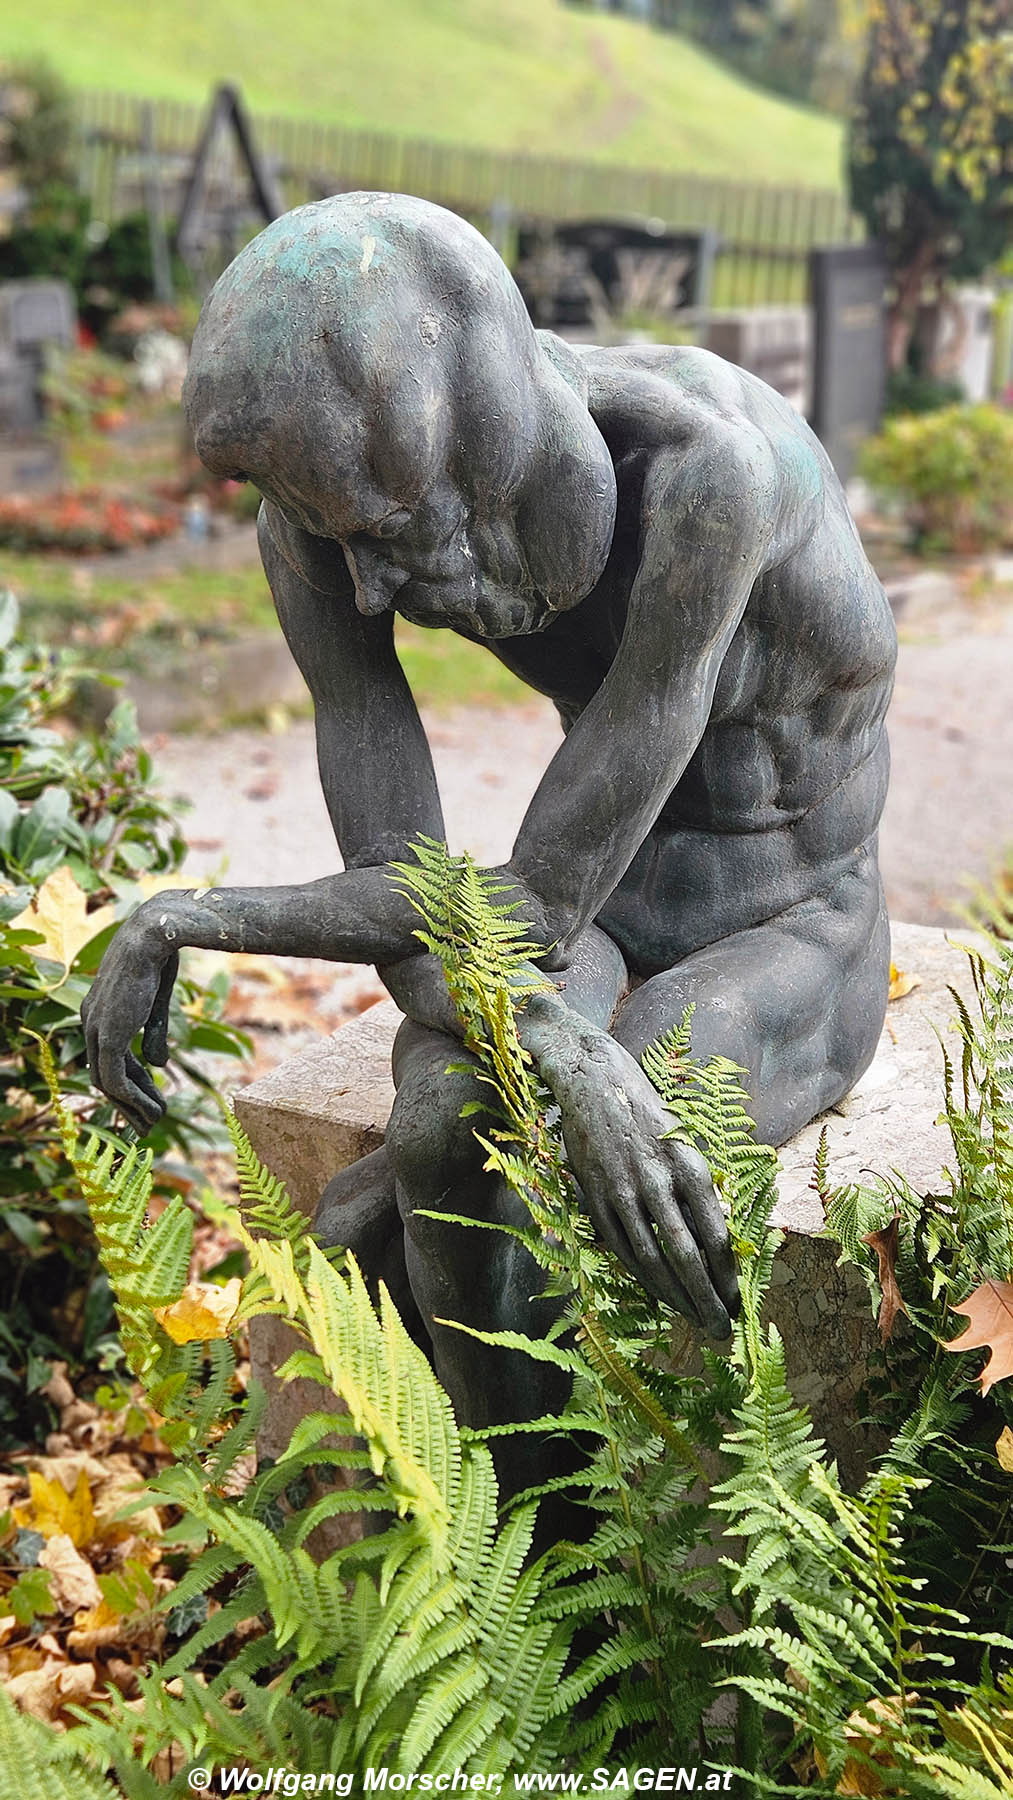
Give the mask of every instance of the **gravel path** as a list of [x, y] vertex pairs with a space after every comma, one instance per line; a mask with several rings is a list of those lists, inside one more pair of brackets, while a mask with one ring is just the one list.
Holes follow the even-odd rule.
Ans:
[[[880, 838], [890, 916], [918, 923], [954, 924], [967, 878], [985, 880], [1013, 839], [1010, 775], [1013, 768], [1013, 588], [992, 600], [922, 617], [903, 613], [896, 689], [890, 722], [894, 774]], [[188, 867], [195, 879], [210, 877], [239, 884], [294, 882], [323, 876], [339, 866], [316, 775], [311, 725], [299, 722], [280, 735], [245, 729], [217, 735], [155, 739], [156, 767], [167, 790], [193, 801], [184, 825], [191, 849]], [[552, 707], [535, 699], [523, 708], [485, 713], [468, 709], [427, 719], [452, 849], [469, 848], [482, 863], [506, 859], [524, 809], [561, 735]]]

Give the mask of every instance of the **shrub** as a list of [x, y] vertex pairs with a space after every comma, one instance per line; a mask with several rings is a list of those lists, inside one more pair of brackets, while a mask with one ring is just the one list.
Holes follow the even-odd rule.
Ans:
[[[69, 658], [20, 642], [17, 604], [9, 594], [0, 599], [0, 1310], [0, 1443], [20, 1440], [31, 1420], [45, 1424], [22, 1391], [48, 1379], [44, 1355], [92, 1357], [112, 1320], [107, 1285], [98, 1268], [87, 1211], [63, 1154], [39, 1061], [39, 1042], [47, 1043], [77, 1111], [104, 1134], [113, 1126], [113, 1109], [89, 1089], [79, 1007], [104, 947], [143, 886], [172, 880], [185, 848], [167, 805], [153, 793], [151, 761], [139, 742], [131, 706], [119, 705], [99, 737], [70, 739], [56, 728], [73, 691], [76, 672]], [[193, 1055], [198, 1051], [238, 1052], [243, 1040], [220, 1019], [227, 986], [223, 980], [204, 990], [187, 981], [174, 1008], [173, 1037], [177, 1058], [198, 1083], [175, 1095], [153, 1141], [158, 1156], [187, 1157], [203, 1142], [219, 1138], [218, 1115]], [[163, 1161], [159, 1181], [164, 1188], [175, 1180]]]
[[916, 546], [928, 550], [974, 552], [1013, 540], [1013, 414], [988, 404], [950, 406], [925, 414], [889, 419], [880, 435], [866, 443], [861, 457], [861, 470], [874, 489], [901, 502]]

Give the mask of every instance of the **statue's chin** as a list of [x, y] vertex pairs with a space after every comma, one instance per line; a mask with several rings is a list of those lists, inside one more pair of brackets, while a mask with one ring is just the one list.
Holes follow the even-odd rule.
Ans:
[[444, 628], [457, 630], [482, 639], [494, 640], [531, 635], [543, 630], [556, 614], [540, 596], [515, 594], [505, 590], [486, 588], [479, 596], [469, 595], [466, 606], [437, 587], [410, 581], [396, 594], [395, 605], [397, 612], [409, 622], [425, 628]]

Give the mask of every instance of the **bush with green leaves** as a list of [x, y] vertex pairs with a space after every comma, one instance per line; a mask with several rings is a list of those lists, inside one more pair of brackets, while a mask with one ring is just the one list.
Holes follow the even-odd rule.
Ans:
[[974, 552], [1013, 542], [1013, 412], [989, 404], [948, 406], [922, 414], [889, 418], [880, 434], [866, 443], [861, 456], [861, 471], [875, 491], [900, 504], [915, 546], [926, 551]]
[[[217, 1602], [168, 1662], [142, 1679], [140, 1707], [111, 1692], [105, 1709], [52, 1740], [52, 1777], [113, 1778], [123, 1795], [151, 1800], [153, 1759], [174, 1745], [183, 1763], [352, 1773], [382, 1764], [397, 1775], [510, 1774], [698, 1764], [698, 1788], [732, 1770], [747, 1794], [870, 1794], [922, 1800], [1002, 1800], [1013, 1768], [1013, 1689], [1007, 1563], [1013, 1486], [999, 1455], [1012, 1405], [1002, 1381], [984, 1398], [972, 1355], [951, 1353], [955, 1310], [985, 1283], [1013, 1296], [1013, 945], [972, 954], [980, 1018], [960, 1006], [960, 1066], [945, 1065], [945, 1110], [956, 1157], [943, 1194], [919, 1200], [898, 1177], [870, 1189], [832, 1189], [823, 1151], [816, 1176], [843, 1260], [860, 1263], [881, 1302], [868, 1235], [899, 1278], [909, 1327], [888, 1340], [872, 1399], [889, 1444], [856, 1494], [847, 1491], [787, 1383], [782, 1340], [762, 1315], [779, 1235], [769, 1230], [777, 1159], [753, 1141], [732, 1066], [691, 1059], [688, 1020], [649, 1051], [644, 1063], [672, 1111], [674, 1132], [703, 1146], [729, 1210], [743, 1297], [731, 1349], [687, 1371], [687, 1330], [598, 1247], [582, 1217], [545, 1093], [518, 1040], [513, 1011], [539, 981], [495, 879], [425, 843], [400, 877], [423, 913], [422, 941], [440, 956], [491, 1104], [478, 1127], [492, 1163], [527, 1201], [532, 1223], [522, 1234], [566, 1308], [544, 1341], [502, 1332], [489, 1338], [561, 1367], [574, 1381], [564, 1412], [521, 1428], [572, 1434], [584, 1453], [572, 1474], [501, 1504], [484, 1430], [466, 1430], [384, 1294], [376, 1311], [353, 1259], [319, 1248], [234, 1124], [244, 1216], [235, 1220], [250, 1270], [212, 1310], [188, 1281], [192, 1219], [178, 1199], [150, 1226], [151, 1153], [84, 1141], [48, 1070], [65, 1153], [90, 1201], [131, 1368], [163, 1415], [180, 1461], [153, 1482], [152, 1496], [179, 1509], [172, 1537], [198, 1546], [196, 1560], [164, 1605]], [[236, 1401], [232, 1337], [247, 1320], [282, 1315], [303, 1340], [281, 1374], [309, 1376], [344, 1399], [351, 1439], [335, 1442], [333, 1411], [305, 1417], [284, 1455], [241, 1488], [229, 1477], [262, 1416], [263, 1392]], [[563, 1484], [587, 1509], [588, 1533], [531, 1555], [536, 1508]], [[0, 1701], [0, 1730], [22, 1772], [46, 1767], [45, 1734]], [[318, 1528], [356, 1511], [372, 1516], [379, 1530], [328, 1552]], [[321, 1493], [318, 1476], [337, 1470], [344, 1481]]]
[[[102, 953], [145, 880], [171, 879], [185, 850], [170, 809], [154, 790], [151, 760], [139, 741], [131, 706], [118, 705], [100, 736], [71, 735], [64, 716], [80, 672], [69, 655], [22, 642], [16, 602], [0, 595], [0, 1268], [0, 1444], [23, 1441], [24, 1430], [47, 1425], [45, 1404], [30, 1395], [48, 1379], [48, 1356], [93, 1357], [111, 1326], [111, 1303], [79, 1188], [64, 1156], [38, 1054], [47, 1043], [76, 1110], [103, 1134], [113, 1129], [114, 1110], [90, 1088], [78, 1010]], [[185, 980], [173, 1008], [175, 1058], [194, 1080], [178, 1087], [152, 1142], [165, 1185], [202, 1144], [220, 1140], [220, 1123], [197, 1052], [237, 1053], [243, 1042], [221, 1017], [227, 986], [224, 976], [205, 988]]]

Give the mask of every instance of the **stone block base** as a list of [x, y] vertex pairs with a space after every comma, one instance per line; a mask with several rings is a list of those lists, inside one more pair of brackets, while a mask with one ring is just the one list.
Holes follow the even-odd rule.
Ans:
[[[838, 1185], [898, 1168], [919, 1192], [932, 1189], [950, 1152], [950, 1137], [936, 1122], [941, 1106], [942, 1059], [936, 1031], [949, 1029], [955, 1012], [949, 984], [969, 998], [972, 988], [967, 959], [939, 929], [895, 924], [892, 955], [899, 968], [919, 984], [890, 1007], [874, 1063], [844, 1102], [800, 1133], [780, 1151], [783, 1170], [774, 1222], [787, 1234], [775, 1266], [769, 1310], [783, 1337], [795, 1394], [807, 1405], [849, 1479], [861, 1472], [869, 1448], [856, 1421], [855, 1397], [878, 1339], [865, 1285], [857, 1270], [836, 1268], [836, 1247], [822, 1236], [822, 1211], [810, 1184], [820, 1131], [828, 1129], [831, 1180]], [[236, 1094], [236, 1111], [260, 1158], [286, 1183], [294, 1203], [311, 1215], [329, 1176], [381, 1145], [393, 1097], [389, 1051], [401, 1016], [392, 1002], [382, 1002], [317, 1045]], [[320, 1390], [302, 1380], [282, 1387], [271, 1376], [295, 1341], [280, 1321], [257, 1321], [252, 1344], [253, 1371], [274, 1390], [261, 1438], [262, 1454], [276, 1456], [286, 1446], [297, 1418], [320, 1401]]]

